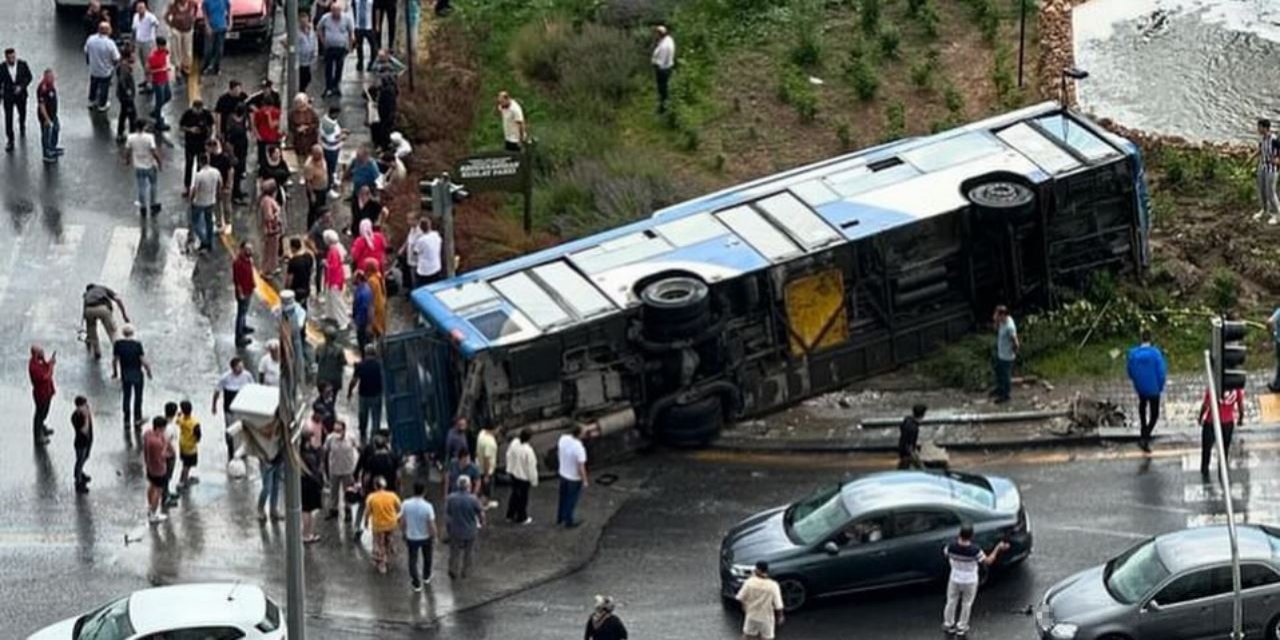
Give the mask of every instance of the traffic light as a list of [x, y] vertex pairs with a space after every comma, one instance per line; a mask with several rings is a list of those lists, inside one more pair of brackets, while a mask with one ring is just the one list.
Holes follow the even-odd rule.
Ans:
[[1244, 368], [1247, 352], [1247, 348], [1244, 341], [1248, 328], [1244, 322], [1225, 320], [1216, 317], [1212, 324], [1212, 337], [1211, 358], [1216, 387], [1219, 394], [1232, 390], [1244, 389], [1246, 382], [1246, 372]]
[[419, 181], [420, 206], [424, 213], [429, 210], [437, 219], [442, 219], [446, 213], [446, 209], [451, 209], [453, 205], [464, 201], [470, 197], [469, 191], [462, 185], [451, 183], [448, 173], [444, 173], [437, 179]]

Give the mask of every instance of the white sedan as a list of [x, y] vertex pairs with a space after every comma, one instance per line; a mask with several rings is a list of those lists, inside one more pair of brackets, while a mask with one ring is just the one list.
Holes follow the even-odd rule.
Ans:
[[29, 636], [28, 640], [283, 640], [287, 634], [280, 608], [257, 586], [234, 583], [206, 583], [164, 587], [138, 591], [128, 596], [108, 603], [83, 615], [54, 624]]

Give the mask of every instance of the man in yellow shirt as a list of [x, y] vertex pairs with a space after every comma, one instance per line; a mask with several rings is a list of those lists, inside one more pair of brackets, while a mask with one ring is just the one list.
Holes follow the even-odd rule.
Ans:
[[476, 450], [476, 461], [480, 469], [481, 481], [479, 493], [486, 509], [491, 509], [498, 506], [498, 502], [493, 499], [493, 493], [494, 475], [496, 471], [499, 446], [495, 434], [490, 426], [485, 426], [480, 431], [477, 437]]
[[762, 561], [757, 563], [751, 577], [746, 580], [736, 595], [736, 599], [742, 604], [745, 616], [742, 632], [743, 640], [753, 639], [770, 640], [775, 639], [775, 627], [782, 624], [784, 619], [784, 608], [779, 585], [768, 575], [768, 564]]
[[179, 487], [185, 488], [198, 482], [198, 478], [189, 476], [191, 471], [198, 465], [198, 444], [202, 436], [200, 424], [193, 414], [193, 408], [191, 402], [184, 399], [180, 404], [180, 412], [176, 420], [179, 431], [179, 455], [182, 465]]
[[380, 476], [374, 479], [375, 490], [367, 497], [364, 526], [373, 532], [372, 560], [379, 573], [385, 574], [387, 570], [387, 562], [391, 548], [392, 534], [398, 529], [401, 512], [401, 500], [397, 494], [387, 490], [386, 480]]

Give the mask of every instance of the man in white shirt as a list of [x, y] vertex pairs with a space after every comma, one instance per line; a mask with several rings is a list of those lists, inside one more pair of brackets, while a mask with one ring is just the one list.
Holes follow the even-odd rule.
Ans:
[[581, 524], [574, 519], [574, 514], [581, 491], [590, 484], [586, 466], [587, 454], [582, 439], [585, 434], [585, 427], [579, 426], [571, 433], [562, 434], [558, 442], [558, 450], [559, 498], [556, 525], [574, 528]]
[[669, 96], [669, 80], [675, 64], [675, 57], [676, 49], [674, 41], [666, 26], [658, 25], [655, 29], [657, 43], [651, 55], [651, 62], [655, 70], [658, 98], [658, 113], [665, 113]]
[[742, 633], [743, 639], [756, 638], [771, 640], [775, 637], [775, 627], [784, 621], [784, 605], [778, 583], [768, 576], [768, 563], [762, 561], [757, 563], [752, 575], [745, 581], [735, 597], [741, 603], [745, 615]]
[[213, 237], [213, 214], [218, 202], [218, 197], [223, 188], [221, 173], [209, 163], [207, 155], [201, 154], [196, 157], [197, 172], [193, 175], [190, 192], [190, 233], [192, 237], [187, 240], [190, 245], [193, 239], [200, 241], [199, 251], [205, 252], [212, 249]]
[[527, 525], [534, 522], [527, 512], [530, 489], [538, 484], [537, 456], [529, 442], [532, 436], [530, 429], [523, 429], [517, 438], [509, 444], [506, 456], [506, 468], [511, 477], [512, 487], [506, 517], [508, 521]]
[[[211, 413], [217, 416], [220, 397], [224, 411], [225, 426], [230, 427], [234, 420], [230, 408], [239, 391], [246, 386], [255, 382], [253, 375], [244, 366], [243, 360], [239, 357], [233, 357], [230, 361], [230, 369], [222, 376], [218, 382], [213, 395]], [[225, 432], [224, 437], [228, 452], [228, 461], [234, 459], [235, 448], [233, 438], [229, 432]]]
[[414, 278], [413, 287], [420, 287], [440, 280], [443, 274], [441, 250], [442, 246], [442, 239], [438, 232], [434, 231], [429, 218], [424, 217], [419, 220], [419, 234], [407, 251], [414, 257]]
[[271, 386], [278, 386], [280, 383], [281, 369], [280, 350], [280, 342], [276, 339], [271, 339], [266, 342], [267, 353], [260, 358], [258, 365], [258, 379], [260, 384]]
[[142, 121], [135, 121], [132, 132], [126, 140], [125, 147], [126, 159], [134, 167], [138, 196], [137, 196], [141, 214], [144, 218], [149, 212], [154, 216], [160, 209], [160, 204], [157, 199], [157, 184], [158, 172], [163, 166], [154, 135], [146, 130]]
[[505, 90], [498, 93], [498, 107], [501, 118], [505, 150], [519, 152], [528, 138], [528, 131], [524, 115], [521, 106]]
[[[135, 12], [132, 19], [132, 33], [137, 58], [145, 68], [146, 63], [155, 47], [159, 26], [159, 19], [149, 9], [146, 0], [139, 0], [135, 6]], [[144, 80], [140, 85], [144, 92], [149, 90], [150, 85], [144, 73]]]
[[108, 109], [111, 83], [116, 67], [121, 57], [116, 44], [110, 36], [110, 27], [108, 23], [103, 22], [98, 25], [98, 30], [85, 41], [84, 49], [90, 72], [89, 96], [90, 108], [101, 112]]

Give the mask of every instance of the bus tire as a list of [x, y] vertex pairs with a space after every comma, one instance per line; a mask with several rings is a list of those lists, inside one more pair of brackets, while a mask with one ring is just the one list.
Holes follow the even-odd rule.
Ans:
[[1018, 177], [998, 173], [973, 180], [964, 186], [964, 195], [981, 217], [993, 217], [1000, 221], [1032, 214], [1036, 211], [1035, 202], [1035, 192]]
[[719, 435], [724, 423], [724, 413], [720, 395], [712, 395], [684, 405], [673, 405], [662, 414], [657, 430], [658, 438], [663, 444], [676, 447], [702, 447], [708, 445]]
[[696, 278], [681, 275], [661, 278], [646, 285], [639, 294], [644, 307], [644, 323], [647, 328], [652, 330], [659, 326], [684, 325], [695, 321], [705, 322], [709, 316], [710, 308], [709, 289], [705, 283]]

